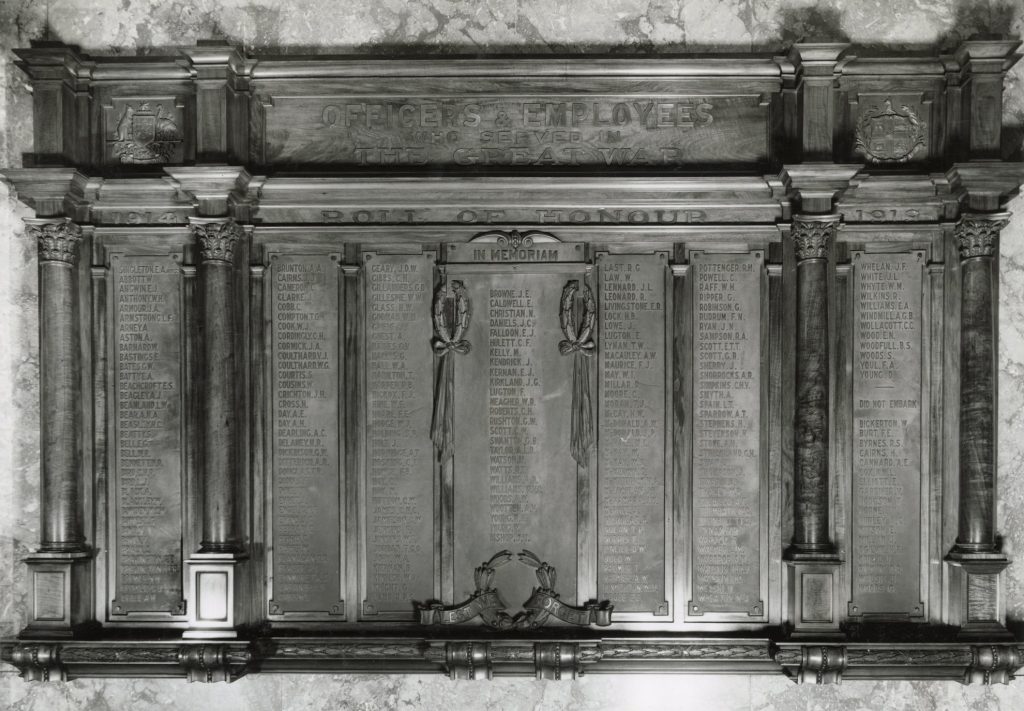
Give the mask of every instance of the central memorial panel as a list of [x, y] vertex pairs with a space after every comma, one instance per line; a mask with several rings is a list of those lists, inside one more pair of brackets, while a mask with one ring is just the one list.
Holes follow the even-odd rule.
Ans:
[[[474, 593], [473, 569], [500, 551], [531, 551], [557, 571], [557, 589], [568, 604], [576, 599], [578, 548], [578, 463], [570, 451], [573, 428], [574, 355], [560, 353], [560, 343], [566, 339], [561, 320], [563, 293], [568, 282], [575, 282], [578, 292], [586, 292], [585, 276], [588, 268], [584, 263], [551, 263], [580, 254], [582, 245], [544, 244], [531, 252], [548, 263], [450, 263], [446, 268], [448, 283], [461, 282], [471, 312], [464, 337], [471, 349], [455, 364], [454, 413], [454, 599], [459, 602]], [[528, 599], [535, 581], [532, 575], [510, 576], [500, 587], [506, 603], [514, 608]], [[487, 260], [517, 259], [527, 251], [480, 248], [471, 244], [459, 247]]]

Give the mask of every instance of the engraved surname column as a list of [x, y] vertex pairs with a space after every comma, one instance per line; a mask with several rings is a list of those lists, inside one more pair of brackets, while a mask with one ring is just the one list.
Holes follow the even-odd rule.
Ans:
[[951, 622], [960, 625], [964, 637], [974, 634], [995, 634], [1002, 631], [1002, 612], [999, 608], [999, 574], [1008, 563], [995, 536], [995, 349], [993, 263], [1000, 231], [1009, 221], [1009, 213], [966, 213], [960, 219], [955, 232], [961, 260], [961, 301], [960, 414], [959, 447], [960, 457], [958, 537], [947, 559], [953, 564]]
[[269, 605], [270, 614], [343, 615], [341, 580], [341, 475], [339, 448], [340, 429], [339, 396], [339, 254], [280, 254], [272, 254], [270, 272], [272, 335], [273, 460], [272, 471], [272, 559], [273, 595]]
[[156, 612], [182, 614], [182, 401], [182, 373], [181, 274], [179, 265], [172, 255], [114, 255], [111, 264], [114, 335], [115, 411], [114, 471], [116, 495], [115, 524], [116, 582], [111, 608], [114, 615], [132, 612]]
[[758, 617], [762, 615], [761, 576], [761, 297], [764, 274], [762, 252], [746, 254], [692, 254], [694, 293], [693, 340], [693, 382], [692, 589], [688, 614], [729, 613]]
[[37, 241], [39, 265], [41, 420], [41, 468], [40, 549], [25, 560], [32, 580], [32, 607], [26, 632], [35, 635], [70, 636], [73, 626], [87, 620], [87, 566], [91, 555], [86, 547], [83, 521], [81, 350], [79, 340], [78, 268], [81, 233], [79, 226], [63, 218], [26, 220], [27, 235]]
[[244, 234], [242, 228], [230, 218], [190, 218], [190, 228], [196, 240], [200, 257], [199, 275], [202, 309], [200, 380], [201, 414], [200, 488], [202, 499], [202, 535], [199, 552], [189, 557], [190, 581], [189, 629], [183, 634], [187, 637], [234, 637], [237, 575], [236, 565], [242, 556], [242, 546], [237, 524], [240, 413], [236, 412], [237, 364], [235, 354], [237, 329], [241, 322], [236, 287], [237, 248]]
[[433, 498], [434, 488], [433, 447], [430, 436], [430, 413], [432, 398], [431, 303], [433, 275], [433, 254], [413, 255], [368, 254], [364, 254], [366, 287], [367, 458], [366, 465], [366, 591], [361, 613], [373, 619], [386, 619], [389, 614], [408, 619], [413, 609], [411, 600], [428, 600], [433, 595]]
[[829, 376], [830, 346], [828, 287], [829, 255], [839, 220], [838, 214], [796, 216], [793, 220], [791, 234], [796, 262], [797, 296], [794, 435], [794, 524], [793, 537], [786, 556], [790, 564], [791, 581], [792, 621], [797, 632], [835, 629], [839, 623], [836, 605], [837, 587], [834, 573], [839, 561], [830, 538], [829, 434], [830, 384]]
[[921, 507], [922, 317], [923, 252], [897, 254], [854, 252], [853, 475], [852, 599], [849, 610], [851, 616], [875, 613], [920, 616], [923, 612], [920, 585], [920, 547], [921, 525], [918, 513]]
[[618, 255], [598, 255], [601, 346], [599, 356], [598, 445], [598, 599], [610, 601], [618, 611], [667, 615], [665, 580], [665, 527], [666, 479], [665, 432], [666, 254]]

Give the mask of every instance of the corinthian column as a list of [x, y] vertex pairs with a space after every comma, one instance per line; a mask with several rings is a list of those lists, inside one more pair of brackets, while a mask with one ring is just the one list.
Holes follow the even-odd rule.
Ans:
[[190, 227], [199, 247], [200, 256], [199, 273], [202, 307], [202, 427], [203, 439], [201, 452], [203, 505], [201, 552], [239, 552], [242, 544], [237, 531], [237, 480], [239, 415], [236, 411], [236, 376], [235, 345], [239, 318], [237, 313], [235, 250], [242, 233], [241, 227], [231, 219], [190, 218]]
[[194, 638], [234, 637], [241, 597], [237, 589], [240, 579], [237, 569], [243, 549], [238, 520], [240, 490], [239, 483], [240, 459], [239, 454], [240, 416], [237, 397], [240, 369], [236, 357], [237, 335], [241, 319], [237, 289], [237, 250], [245, 232], [231, 218], [190, 218], [190, 229], [197, 242], [200, 261], [198, 269], [201, 305], [201, 360], [199, 373], [201, 408], [200, 490], [202, 495], [202, 526], [200, 550], [189, 557], [190, 583], [189, 628], [183, 636]]
[[27, 233], [38, 244], [41, 411], [41, 468], [40, 549], [27, 559], [32, 585], [32, 613], [25, 636], [70, 636], [74, 627], [87, 619], [89, 603], [88, 565], [91, 555], [86, 545], [83, 510], [81, 350], [79, 327], [78, 265], [81, 228], [65, 218], [26, 219]]
[[953, 565], [951, 579], [951, 622], [960, 626], [965, 637], [990, 635], [1002, 630], [1003, 614], [999, 575], [1009, 562], [999, 549], [995, 533], [995, 369], [993, 264], [1000, 230], [1008, 223], [1009, 213], [965, 213], [957, 224], [955, 234], [959, 250], [961, 283], [960, 296], [960, 395], [958, 536], [947, 560]]
[[794, 530], [791, 549], [794, 553], [833, 552], [834, 548], [829, 537], [829, 361], [828, 256], [835, 234], [838, 215], [800, 216], [794, 219], [791, 235], [796, 259], [797, 289], [794, 448]]
[[796, 321], [794, 444], [794, 525], [792, 541], [785, 555], [790, 567], [790, 618], [796, 634], [819, 635], [838, 631], [838, 586], [835, 574], [839, 563], [830, 535], [829, 434], [830, 383], [829, 312], [828, 291], [829, 257], [839, 220], [838, 214], [794, 216], [790, 236], [796, 261], [797, 314]]

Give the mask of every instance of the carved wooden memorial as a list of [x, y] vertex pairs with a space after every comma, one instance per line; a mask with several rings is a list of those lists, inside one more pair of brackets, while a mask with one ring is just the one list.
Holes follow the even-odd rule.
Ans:
[[35, 100], [35, 151], [3, 175], [37, 214], [25, 226], [40, 251], [41, 543], [27, 561], [32, 615], [19, 637], [2, 642], [2, 657], [29, 679], [146, 675], [229, 681], [247, 672], [342, 671], [444, 672], [453, 678], [647, 671], [778, 673], [813, 684], [868, 677], [1008, 682], [1022, 663], [1022, 649], [1006, 628], [1001, 573], [1008, 564], [995, 528], [995, 281], [998, 237], [1024, 169], [999, 159], [1002, 76], [1017, 59], [1015, 40], [979, 40], [935, 57], [874, 54], [843, 44], [796, 44], [785, 55], [662, 59], [383, 60], [250, 56], [212, 41], [167, 58], [95, 59], [53, 42], [18, 51]]

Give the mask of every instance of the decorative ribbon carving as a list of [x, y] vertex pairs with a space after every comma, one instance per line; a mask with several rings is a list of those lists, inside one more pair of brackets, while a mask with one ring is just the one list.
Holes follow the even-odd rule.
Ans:
[[541, 627], [551, 615], [567, 623], [582, 626], [606, 626], [610, 624], [613, 607], [609, 602], [589, 602], [582, 608], [570, 606], [561, 601], [555, 589], [556, 570], [527, 549], [516, 555], [519, 561], [535, 569], [539, 585], [523, 606], [524, 610], [512, 616], [506, 612], [506, 605], [497, 589], [492, 587], [495, 571], [513, 560], [511, 551], [503, 550], [475, 569], [474, 578], [476, 589], [468, 601], [458, 606], [448, 607], [436, 602], [418, 607], [422, 625], [459, 624], [479, 616], [486, 625], [499, 630], [530, 629]]
[[582, 293], [583, 308], [581, 315], [577, 316], [576, 297], [580, 289], [578, 280], [570, 280], [563, 289], [560, 305], [560, 324], [565, 339], [559, 343], [559, 352], [564, 356], [574, 354], [570, 452], [575, 460], [584, 467], [588, 465], [588, 451], [594, 441], [594, 426], [591, 402], [589, 358], [594, 354], [595, 344], [592, 338], [596, 316], [596, 303], [590, 288], [584, 282]]
[[432, 314], [435, 337], [432, 342], [433, 351], [440, 361], [435, 388], [434, 408], [431, 429], [431, 437], [442, 461], [452, 456], [454, 441], [454, 368], [453, 352], [463, 355], [470, 353], [471, 345], [464, 338], [471, 316], [471, 305], [462, 281], [453, 280], [450, 285], [454, 300], [454, 324], [449, 323], [449, 287], [444, 283], [435, 291]]

